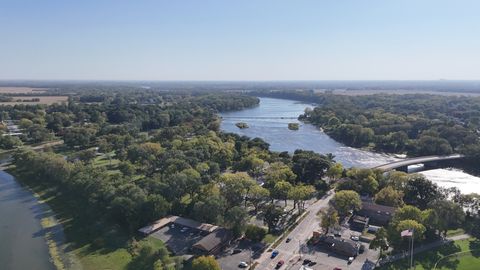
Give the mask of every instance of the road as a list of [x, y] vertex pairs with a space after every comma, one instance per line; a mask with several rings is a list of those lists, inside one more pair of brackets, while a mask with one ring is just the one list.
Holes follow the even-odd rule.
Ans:
[[292, 264], [298, 261], [300, 257], [299, 253], [300, 245], [305, 244], [308, 239], [312, 236], [312, 232], [320, 227], [320, 220], [317, 215], [319, 210], [327, 207], [335, 192], [330, 191], [327, 196], [310, 205], [305, 211], [309, 211], [307, 215], [288, 235], [285, 239], [289, 237], [292, 239], [288, 244], [285, 240], [274, 249], [279, 251], [279, 255], [274, 259], [270, 259], [271, 253], [266, 251], [262, 255], [257, 261], [259, 263], [256, 268], [260, 270], [267, 269], [274, 269], [279, 260], [284, 260], [286, 265], [281, 268], [284, 269], [289, 269]]

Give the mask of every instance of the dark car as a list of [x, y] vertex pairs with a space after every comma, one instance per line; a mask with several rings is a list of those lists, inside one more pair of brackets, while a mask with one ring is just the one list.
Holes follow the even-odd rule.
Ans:
[[271, 255], [271, 257], [272, 259], [276, 257], [279, 253], [279, 251], [278, 250], [274, 250]]
[[290, 237], [286, 239], [286, 243], [288, 243], [292, 240], [291, 239]]
[[308, 266], [313, 266], [317, 264], [315, 261], [310, 261], [312, 262], [308, 263]]
[[303, 262], [303, 265], [307, 265], [312, 262], [310, 261], [312, 260], [307, 259], [306, 258]]
[[284, 261], [282, 260], [280, 260], [277, 264], [275, 268], [275, 269], [279, 269], [284, 265]]
[[237, 254], [242, 252], [242, 250], [240, 249], [234, 249], [232, 252], [232, 254]]

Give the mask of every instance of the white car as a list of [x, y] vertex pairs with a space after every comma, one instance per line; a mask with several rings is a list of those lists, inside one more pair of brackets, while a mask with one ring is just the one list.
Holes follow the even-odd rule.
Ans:
[[351, 240], [355, 241], [359, 241], [360, 240], [359, 236], [353, 235], [351, 236]]
[[241, 268], [247, 268], [249, 266], [248, 263], [247, 263], [243, 261], [241, 262], [240, 262], [238, 266]]
[[353, 262], [354, 258], [355, 257], [350, 257], [349, 256], [348, 261], [349, 264]]

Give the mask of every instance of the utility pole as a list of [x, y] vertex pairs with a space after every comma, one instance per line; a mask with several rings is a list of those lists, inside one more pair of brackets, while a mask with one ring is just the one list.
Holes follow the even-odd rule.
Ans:
[[414, 270], [413, 266], [413, 262], [414, 246], [414, 229], [412, 229], [411, 242], [411, 252], [410, 265], [410, 269]]

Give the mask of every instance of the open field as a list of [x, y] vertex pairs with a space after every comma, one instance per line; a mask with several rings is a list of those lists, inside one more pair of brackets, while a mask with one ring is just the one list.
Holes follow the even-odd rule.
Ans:
[[[68, 96], [12, 96], [13, 100], [14, 101], [8, 102], [0, 102], [0, 105], [8, 105], [23, 104], [27, 105], [28, 104], [44, 104], [49, 105], [54, 103], [58, 103], [67, 102], [68, 100]], [[40, 100], [37, 102], [30, 102], [32, 101], [22, 102], [16, 101], [17, 99], [24, 100], [36, 99], [37, 98]]]
[[41, 88], [21, 87], [0, 87], [0, 94], [25, 94], [38, 93], [42, 93], [46, 92], [47, 89], [45, 88]]
[[[480, 264], [480, 241], [476, 239], [473, 238], [469, 239], [456, 241], [430, 251], [417, 254], [414, 258], [415, 270], [434, 269], [435, 264], [440, 260], [436, 269], [452, 269], [463, 270], [478, 269], [478, 265]], [[388, 269], [392, 270], [403, 269], [407, 269], [409, 264], [408, 258], [382, 267], [379, 269]], [[447, 255], [464, 252], [462, 255], [449, 257], [442, 259]], [[470, 250], [474, 250], [474, 252], [466, 252]]]
[[[450, 91], [452, 92], [444, 91], [437, 91], [431, 90], [433, 91], [423, 90], [407, 90], [403, 89], [393, 90], [389, 89], [383, 90], [355, 90], [335, 89], [330, 93], [338, 95], [343, 95], [358, 96], [363, 95], [386, 94], [393, 94], [397, 95], [410, 94], [428, 94], [432, 95], [455, 96], [480, 96], [480, 92], [460, 92]], [[316, 90], [317, 93], [323, 93], [328, 92], [325, 90]]]

